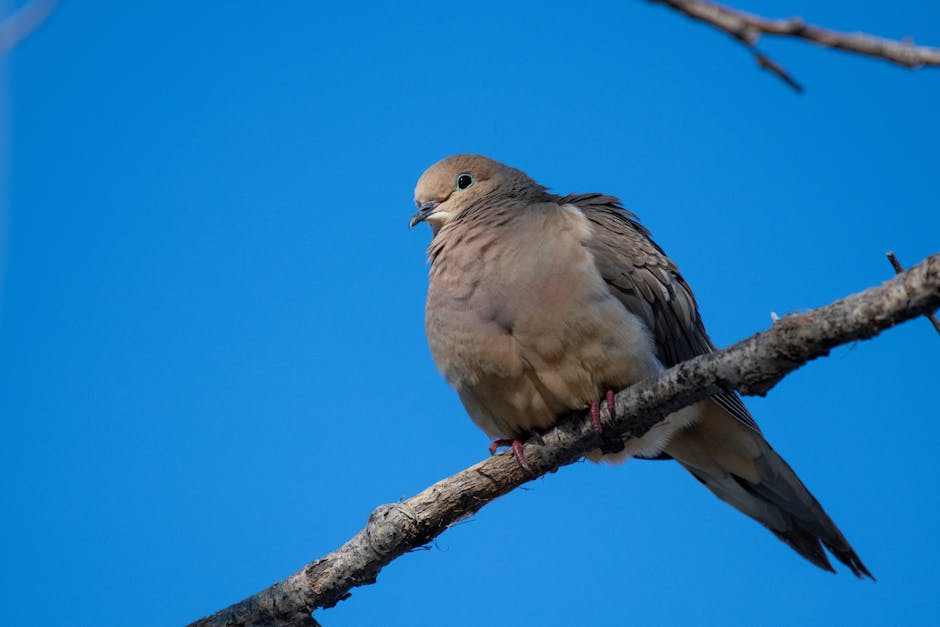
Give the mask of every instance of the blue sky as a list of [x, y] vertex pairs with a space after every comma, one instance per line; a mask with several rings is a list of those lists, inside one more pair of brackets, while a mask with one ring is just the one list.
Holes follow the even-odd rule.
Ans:
[[[363, 525], [372, 507], [404, 497], [485, 457], [487, 443], [432, 365], [422, 330], [428, 229], [407, 230], [415, 181], [426, 166], [454, 152], [481, 152], [521, 168], [559, 193], [601, 191], [617, 195], [641, 217], [693, 285], [713, 340], [724, 346], [770, 325], [770, 314], [809, 309], [890, 278], [889, 248], [909, 265], [939, 249], [940, 76], [785, 41], [763, 45], [808, 88], [800, 97], [763, 72], [734, 41], [662, 8], [635, 1], [563, 3], [395, 3], [231, 2], [214, 6], [145, 2], [67, 2], [8, 58], [6, 228], [0, 255], [0, 455], [2, 590], [5, 620], [14, 625], [170, 625], [188, 622], [250, 595], [341, 544]], [[722, 504], [674, 464], [633, 462], [615, 468], [576, 464], [499, 500], [444, 535], [428, 550], [403, 556], [338, 607], [316, 614], [325, 625], [632, 624], [928, 624], [937, 618], [940, 511], [934, 459], [940, 431], [936, 365], [940, 341], [926, 320], [916, 320], [802, 368], [762, 399], [746, 400], [769, 440], [805, 480], [879, 580], [876, 584], [816, 570], [753, 521]], [[940, 7], [926, 2], [802, 2], [739, 5], [769, 15], [799, 15], [828, 26], [940, 45]]]

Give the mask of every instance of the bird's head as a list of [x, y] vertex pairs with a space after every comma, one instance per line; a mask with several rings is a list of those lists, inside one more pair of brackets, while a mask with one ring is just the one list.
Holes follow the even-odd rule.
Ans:
[[544, 189], [522, 172], [484, 156], [468, 154], [458, 154], [444, 159], [429, 167], [421, 176], [416, 186], [414, 199], [418, 210], [410, 219], [410, 228], [421, 222], [428, 222], [435, 233], [469, 207], [486, 198], [497, 199], [519, 197], [533, 192], [544, 193]]

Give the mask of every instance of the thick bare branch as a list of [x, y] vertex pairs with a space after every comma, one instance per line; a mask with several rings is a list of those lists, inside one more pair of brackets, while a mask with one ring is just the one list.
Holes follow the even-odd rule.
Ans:
[[374, 582], [383, 567], [402, 554], [422, 546], [459, 521], [471, 515], [485, 505], [536, 477], [578, 460], [587, 451], [612, 444], [624, 432], [640, 436], [665, 415], [711, 394], [721, 386], [735, 388], [745, 394], [764, 394], [787, 374], [839, 345], [872, 337], [891, 326], [940, 308], [940, 252], [880, 286], [847, 297], [825, 307], [802, 314], [791, 314], [777, 320], [772, 327], [728, 348], [692, 359], [631, 387], [616, 396], [617, 419], [604, 410], [601, 416], [605, 434], [597, 434], [583, 415], [564, 422], [544, 435], [544, 445], [526, 444], [526, 457], [534, 473], [526, 472], [509, 453], [499, 454], [437, 483], [403, 502], [383, 505], [373, 511], [365, 528], [340, 548], [306, 566], [283, 581], [239, 603], [192, 624], [196, 626], [241, 625], [315, 625], [309, 613], [318, 608], [329, 608], [348, 597], [352, 588]]
[[801, 18], [769, 19], [737, 10], [723, 5], [705, 0], [648, 0], [655, 3], [663, 4], [692, 18], [706, 23], [724, 32], [739, 41], [751, 51], [761, 67], [769, 70], [799, 92], [803, 89], [790, 74], [756, 47], [761, 35], [767, 35], [802, 39], [818, 45], [874, 57], [913, 69], [929, 66], [940, 67], [940, 48], [917, 46], [907, 41], [896, 41], [861, 33], [845, 33], [826, 29], [805, 23]]

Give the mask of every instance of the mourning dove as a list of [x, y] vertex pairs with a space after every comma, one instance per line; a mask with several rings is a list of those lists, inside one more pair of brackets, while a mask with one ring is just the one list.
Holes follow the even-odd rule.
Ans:
[[[409, 225], [428, 222], [434, 235], [429, 247], [430, 277], [426, 308], [426, 330], [433, 361], [454, 388], [474, 423], [499, 444], [512, 442], [519, 461], [525, 463], [520, 441], [555, 424], [563, 416], [590, 406], [595, 417], [599, 398], [626, 387], [678, 363], [714, 349], [701, 320], [693, 294], [676, 267], [633, 214], [623, 209], [618, 198], [601, 194], [553, 195], [521, 171], [479, 155], [453, 155], [433, 165], [420, 177], [415, 192], [416, 211]], [[675, 459], [716, 496], [756, 520], [817, 567], [833, 571], [822, 544], [858, 577], [871, 575], [837, 527], [783, 459], [772, 449], [738, 396], [729, 389], [666, 417], [642, 437], [625, 439], [623, 450], [614, 455], [595, 451], [587, 456], [593, 460], [618, 461], [629, 457]]]

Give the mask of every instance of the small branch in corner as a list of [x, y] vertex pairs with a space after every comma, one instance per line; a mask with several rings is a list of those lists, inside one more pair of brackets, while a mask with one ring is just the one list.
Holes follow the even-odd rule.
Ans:
[[[903, 273], [905, 269], [892, 251], [888, 251], [886, 256], [897, 274]], [[924, 314], [932, 324], [939, 335], [940, 333], [940, 321], [934, 313]]]
[[691, 18], [708, 24], [737, 40], [753, 54], [761, 68], [768, 70], [798, 92], [802, 92], [803, 88], [783, 67], [755, 47], [762, 35], [800, 39], [822, 46], [877, 58], [912, 69], [924, 67], [940, 67], [940, 48], [913, 45], [909, 40], [899, 41], [878, 37], [864, 33], [848, 33], [830, 30], [809, 24], [799, 18], [771, 19], [748, 13], [708, 0], [647, 0], [654, 3], [662, 4]]
[[804, 89], [802, 85], [795, 80], [792, 75], [788, 73], [785, 69], [768, 56], [761, 52], [753, 45], [746, 46], [751, 50], [761, 68], [771, 72], [782, 80], [798, 93], [803, 93]]
[[0, 55], [6, 54], [38, 28], [49, 16], [56, 7], [58, 0], [31, 0], [8, 16], [0, 21]]

